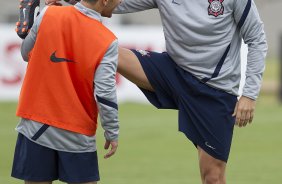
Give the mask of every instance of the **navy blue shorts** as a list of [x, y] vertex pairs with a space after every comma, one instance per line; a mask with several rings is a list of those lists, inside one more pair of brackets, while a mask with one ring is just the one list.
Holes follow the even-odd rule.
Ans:
[[141, 89], [149, 101], [156, 107], [160, 109], [177, 109], [179, 113], [178, 112], [179, 131], [183, 132], [195, 145], [200, 147], [210, 155], [217, 159], [227, 162], [231, 145], [235, 119], [232, 115], [237, 101], [237, 97], [221, 90], [210, 87], [196, 78], [188, 72], [180, 68], [167, 53], [146, 52], [136, 51], [132, 50], [138, 58], [149, 81], [154, 89], [154, 92], [142, 89]]
[[69, 183], [84, 183], [88, 182], [99, 181], [99, 172], [98, 167], [97, 152], [78, 153], [74, 153], [58, 151], [42, 146], [31, 141], [21, 134], [19, 134], [17, 140], [12, 171], [12, 175], [13, 177], [27, 181], [40, 182], [59, 180]]

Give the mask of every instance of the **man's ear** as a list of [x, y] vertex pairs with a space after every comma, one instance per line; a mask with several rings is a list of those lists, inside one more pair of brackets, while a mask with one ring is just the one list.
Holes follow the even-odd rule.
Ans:
[[108, 5], [109, 0], [102, 0], [103, 5], [106, 6]]

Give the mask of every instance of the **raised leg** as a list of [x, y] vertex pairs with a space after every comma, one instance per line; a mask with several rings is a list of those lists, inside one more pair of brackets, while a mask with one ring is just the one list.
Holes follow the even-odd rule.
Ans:
[[153, 89], [147, 78], [141, 65], [138, 59], [135, 54], [131, 51], [127, 49], [121, 48], [119, 48], [119, 55], [118, 72], [126, 78], [140, 87], [148, 90], [153, 91]]

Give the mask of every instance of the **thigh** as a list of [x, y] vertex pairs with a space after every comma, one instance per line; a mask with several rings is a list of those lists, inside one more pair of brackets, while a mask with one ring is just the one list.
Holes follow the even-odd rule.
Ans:
[[[129, 51], [134, 59], [135, 64], [131, 64], [131, 66], [127, 66], [128, 71], [127, 72], [131, 75], [137, 77], [138, 75], [138, 81], [142, 84], [138, 85], [142, 91], [147, 98], [155, 107], [165, 109], [177, 109], [177, 104], [178, 100], [177, 99], [182, 88], [178, 78], [178, 76], [176, 68], [177, 66], [170, 56], [166, 53], [151, 52], [147, 51], [139, 50], [133, 50]], [[126, 63], [121, 64], [126, 66]]]
[[179, 129], [196, 145], [202, 148], [207, 153], [214, 158], [227, 162], [229, 156], [232, 140], [235, 119], [232, 115], [235, 105], [237, 101], [237, 97], [220, 90], [212, 88], [201, 82], [197, 79], [186, 72], [180, 75], [183, 75], [182, 80], [183, 85], [187, 88], [186, 93], [181, 96], [179, 102]]
[[60, 152], [59, 150], [58, 155], [59, 180], [60, 180], [67, 183], [72, 183], [91, 184], [96, 182], [100, 180], [99, 174], [98, 163], [97, 152], [74, 153], [68, 152]]
[[28, 183], [35, 183], [39, 182], [46, 183], [50, 183], [58, 178], [57, 171], [57, 158], [56, 151], [42, 146], [36, 143], [31, 141], [23, 135], [19, 133], [16, 146], [12, 170], [12, 176], [16, 178], [24, 180]]
[[137, 85], [137, 86], [148, 90], [153, 91], [153, 89], [145, 74], [143, 69], [138, 59], [134, 53], [128, 49], [120, 48], [119, 51], [118, 71], [118, 72], [132, 82]]

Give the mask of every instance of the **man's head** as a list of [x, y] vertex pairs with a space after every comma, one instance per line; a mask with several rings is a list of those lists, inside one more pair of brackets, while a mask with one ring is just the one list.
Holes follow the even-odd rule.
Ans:
[[115, 8], [120, 4], [121, 0], [82, 0], [81, 3], [90, 8], [93, 9], [98, 12], [101, 13], [102, 16], [107, 17], [112, 17], [112, 13]]

